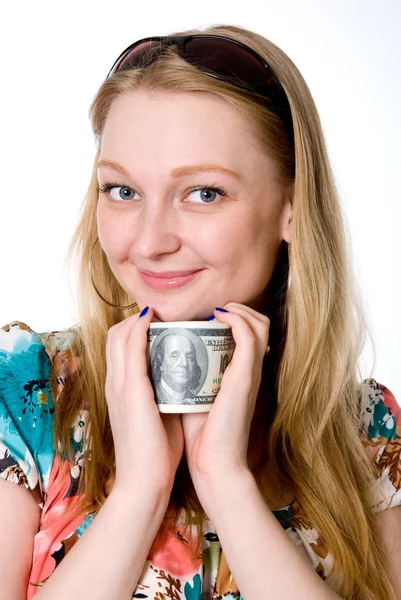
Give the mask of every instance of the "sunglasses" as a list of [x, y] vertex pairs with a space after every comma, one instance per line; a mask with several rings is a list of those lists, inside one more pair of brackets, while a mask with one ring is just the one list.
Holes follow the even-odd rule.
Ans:
[[[294, 147], [293, 125], [290, 106], [285, 92], [277, 76], [269, 65], [257, 52], [240, 42], [223, 36], [207, 34], [181, 36], [147, 37], [133, 43], [122, 52], [115, 62], [108, 74], [107, 78], [118, 72], [147, 66], [154, 62], [161, 53], [163, 48], [172, 44], [176, 45], [179, 56], [208, 75], [238, 87], [260, 95], [260, 101], [279, 116], [284, 125], [292, 147]], [[269, 99], [265, 104], [264, 98]]]

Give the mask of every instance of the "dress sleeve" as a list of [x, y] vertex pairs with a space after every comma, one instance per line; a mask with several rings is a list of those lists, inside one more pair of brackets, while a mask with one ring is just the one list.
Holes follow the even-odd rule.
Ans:
[[361, 437], [368, 455], [376, 464], [378, 468], [378, 475], [377, 486], [372, 489], [370, 494], [372, 512], [379, 512], [388, 508], [397, 506], [401, 504], [401, 409], [391, 391], [384, 385], [379, 383], [373, 378], [363, 380], [362, 387], [362, 397], [363, 419]]
[[50, 386], [50, 360], [40, 335], [22, 322], [15, 321], [0, 329], [0, 477], [30, 490], [38, 505], [42, 508], [54, 455], [53, 430], [53, 401]]

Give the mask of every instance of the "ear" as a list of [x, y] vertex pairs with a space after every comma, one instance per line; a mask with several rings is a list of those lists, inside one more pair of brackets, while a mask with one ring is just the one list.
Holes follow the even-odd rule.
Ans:
[[293, 183], [284, 193], [282, 204], [282, 238], [288, 243], [290, 243], [291, 234], [292, 226], [293, 208], [294, 196], [294, 190], [295, 184]]

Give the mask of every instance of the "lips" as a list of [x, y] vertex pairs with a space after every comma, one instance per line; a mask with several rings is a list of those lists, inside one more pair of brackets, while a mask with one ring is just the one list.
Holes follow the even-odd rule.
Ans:
[[144, 283], [149, 287], [154, 289], [167, 290], [176, 288], [185, 285], [198, 276], [204, 269], [199, 270], [185, 271], [168, 271], [156, 273], [152, 272], [139, 270], [139, 273]]
[[164, 278], [173, 279], [179, 277], [187, 276], [192, 274], [198, 271], [199, 270], [179, 271], [174, 271], [156, 272], [152, 272], [144, 270], [140, 270], [140, 273], [148, 276], [154, 278]]

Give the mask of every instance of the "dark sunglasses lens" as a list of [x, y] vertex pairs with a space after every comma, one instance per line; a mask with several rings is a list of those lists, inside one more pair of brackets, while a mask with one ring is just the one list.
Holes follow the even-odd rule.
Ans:
[[262, 82], [265, 76], [265, 69], [262, 63], [244, 48], [230, 41], [210, 38], [196, 38], [186, 43], [185, 50], [185, 59], [202, 69], [212, 72], [229, 80], [231, 78], [234, 83], [238, 85], [238, 80], [251, 86], [257, 86]]
[[146, 42], [143, 42], [132, 49], [122, 58], [115, 71], [122, 71], [137, 68], [145, 67], [153, 62], [153, 61], [159, 53], [161, 45], [159, 41], [150, 41]]

